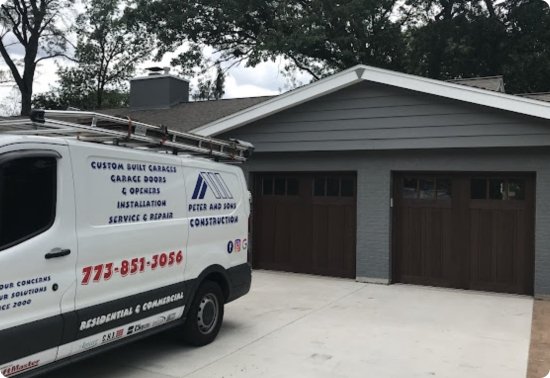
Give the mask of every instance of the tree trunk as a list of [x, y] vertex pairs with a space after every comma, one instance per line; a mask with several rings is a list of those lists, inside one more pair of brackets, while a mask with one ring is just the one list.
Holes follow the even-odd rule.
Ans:
[[32, 106], [33, 85], [36, 68], [36, 58], [38, 51], [39, 39], [39, 35], [32, 35], [26, 48], [26, 52], [24, 60], [24, 70], [21, 84], [19, 88], [21, 92], [21, 116], [29, 116]]
[[21, 116], [29, 116], [32, 108], [32, 92], [25, 91], [21, 91]]
[[26, 61], [22, 84], [19, 88], [21, 92], [21, 116], [29, 116], [32, 108], [33, 84], [35, 71], [36, 67], [34, 61], [29, 60], [29, 64]]
[[100, 109], [102, 108], [103, 96], [103, 90], [102, 88], [98, 88], [96, 96], [96, 109]]

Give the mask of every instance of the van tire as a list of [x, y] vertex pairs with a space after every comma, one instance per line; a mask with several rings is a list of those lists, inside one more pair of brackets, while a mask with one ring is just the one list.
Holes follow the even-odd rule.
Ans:
[[214, 341], [222, 325], [224, 313], [224, 297], [221, 288], [216, 282], [206, 280], [202, 283], [197, 292], [194, 299], [183, 327], [183, 338], [186, 343], [195, 346], [204, 346]]

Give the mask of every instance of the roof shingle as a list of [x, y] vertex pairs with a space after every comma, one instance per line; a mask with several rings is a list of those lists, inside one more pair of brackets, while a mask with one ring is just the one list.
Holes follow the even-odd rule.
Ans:
[[129, 117], [133, 120], [156, 125], [164, 125], [171, 129], [182, 131], [188, 131], [196, 128], [267, 100], [274, 96], [258, 97], [214, 100], [208, 101], [201, 101], [182, 103], [170, 108], [149, 110], [139, 110], [133, 111], [128, 108], [110, 109], [99, 110], [100, 113], [122, 117]]

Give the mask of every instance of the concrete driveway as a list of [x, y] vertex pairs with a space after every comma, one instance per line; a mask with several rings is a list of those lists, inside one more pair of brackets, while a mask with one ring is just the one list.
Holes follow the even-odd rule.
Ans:
[[532, 298], [401, 285], [386, 286], [363, 284], [349, 280], [260, 271], [255, 271], [252, 293], [226, 307], [225, 323], [216, 341], [211, 345], [198, 349], [182, 346], [172, 334], [158, 335], [57, 371], [47, 378], [100, 377], [104, 378], [203, 377], [410, 377], [526, 377], [532, 310]]

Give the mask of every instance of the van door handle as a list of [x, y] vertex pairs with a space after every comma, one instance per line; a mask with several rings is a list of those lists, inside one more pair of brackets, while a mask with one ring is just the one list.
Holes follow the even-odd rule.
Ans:
[[49, 259], [63, 257], [68, 255], [72, 252], [71, 251], [70, 249], [66, 249], [56, 248], [54, 249], [45, 255], [45, 259]]

